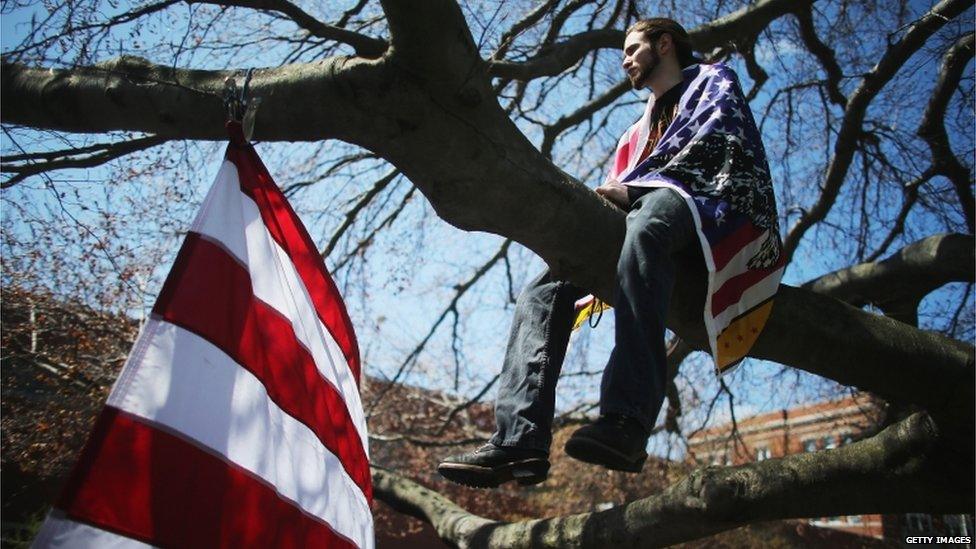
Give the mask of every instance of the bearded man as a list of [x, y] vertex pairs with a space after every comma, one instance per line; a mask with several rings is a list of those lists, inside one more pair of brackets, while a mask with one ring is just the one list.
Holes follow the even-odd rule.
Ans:
[[[726, 66], [697, 63], [687, 31], [672, 19], [657, 18], [638, 21], [626, 32], [622, 67], [634, 88], [652, 90], [643, 116], [620, 139], [606, 180], [595, 192], [628, 213], [614, 289], [615, 345], [604, 371], [601, 386], [599, 419], [575, 431], [564, 448], [570, 457], [626, 472], [639, 472], [647, 458], [646, 444], [664, 400], [666, 385], [665, 325], [675, 274], [674, 254], [693, 251], [708, 271], [708, 288], [703, 317], [717, 371], [724, 374], [744, 358], [768, 318], [783, 266], [774, 196], [760, 135], [733, 71]], [[526, 486], [546, 480], [556, 384], [576, 314], [575, 305], [587, 292], [546, 272], [533, 281], [519, 296], [495, 406], [496, 431], [489, 443], [472, 452], [446, 458], [438, 467], [439, 474], [453, 481], [474, 487], [494, 487], [513, 479]]]

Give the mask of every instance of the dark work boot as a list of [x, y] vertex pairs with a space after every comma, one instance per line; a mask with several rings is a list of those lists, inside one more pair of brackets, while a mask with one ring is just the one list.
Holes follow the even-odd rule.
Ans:
[[492, 488], [509, 481], [515, 480], [521, 485], [532, 485], [542, 482], [547, 478], [549, 466], [548, 455], [545, 451], [510, 447], [500, 447], [489, 443], [472, 452], [449, 457], [439, 464], [437, 470], [442, 476], [455, 483], [478, 488]]
[[610, 469], [628, 472], [640, 472], [647, 457], [646, 448], [649, 435], [636, 419], [618, 414], [610, 414], [599, 418], [593, 423], [583, 427], [574, 432], [566, 444], [565, 450], [568, 455], [580, 461], [601, 465]]

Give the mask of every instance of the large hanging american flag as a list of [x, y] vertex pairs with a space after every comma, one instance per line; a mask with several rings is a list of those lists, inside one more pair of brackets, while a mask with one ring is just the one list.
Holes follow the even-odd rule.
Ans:
[[231, 141], [215, 182], [187, 236], [161, 292], [62, 495], [35, 540], [35, 547], [373, 547], [371, 489], [366, 426], [358, 391], [360, 368], [358, 347], [345, 307], [307, 232], [236, 123], [230, 123]]

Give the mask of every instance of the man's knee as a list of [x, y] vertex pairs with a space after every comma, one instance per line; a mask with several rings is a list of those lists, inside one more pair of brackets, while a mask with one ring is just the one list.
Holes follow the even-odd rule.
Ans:
[[693, 219], [684, 198], [671, 188], [661, 188], [654, 190], [638, 199], [633, 210], [627, 215], [627, 235], [625, 239], [624, 250], [640, 250], [645, 249], [649, 252], [672, 253], [683, 249], [694, 239], [695, 231]]

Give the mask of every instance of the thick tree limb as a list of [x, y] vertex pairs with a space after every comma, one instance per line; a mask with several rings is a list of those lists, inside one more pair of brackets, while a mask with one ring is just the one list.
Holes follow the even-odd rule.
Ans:
[[[481, 76], [480, 68], [483, 63], [477, 47], [458, 4], [451, 0], [427, 0], [423, 2], [415, 2], [408, 0], [382, 0], [382, 6], [388, 20], [396, 63], [410, 73], [422, 77], [427, 81], [440, 87], [446, 87], [455, 92], [469, 80]], [[479, 96], [468, 99], [479, 102], [483, 98]], [[463, 93], [476, 93], [465, 89]]]
[[883, 261], [864, 263], [830, 273], [804, 284], [803, 288], [839, 299], [858, 307], [873, 303], [894, 318], [913, 324], [918, 303], [931, 292], [949, 282], [974, 282], [974, 248], [976, 241], [971, 235], [943, 234], [929, 237], [908, 246]]
[[528, 60], [521, 62], [499, 60], [490, 62], [489, 72], [490, 76], [513, 80], [527, 81], [545, 76], [555, 76], [574, 65], [592, 50], [603, 48], [620, 48], [625, 37], [623, 31], [615, 29], [597, 29], [582, 32], [555, 44], [541, 49], [540, 53]]
[[927, 39], [952, 19], [970, 7], [971, 3], [965, 0], [943, 0], [908, 28], [901, 40], [890, 46], [879, 61], [848, 99], [843, 120], [834, 145], [834, 153], [821, 186], [823, 190], [819, 198], [794, 225], [784, 239], [784, 248], [787, 258], [791, 258], [807, 230], [826, 217], [837, 198], [857, 149], [857, 143], [862, 134], [862, 124], [870, 102], [891, 79], [910, 57], [922, 47]]
[[[98, 133], [115, 130], [141, 131], [171, 138], [220, 140], [225, 138], [226, 111], [223, 104], [224, 81], [239, 75], [233, 71], [183, 70], [150, 63], [143, 59], [125, 56], [92, 66], [60, 70], [28, 68], [18, 64], [3, 64], [0, 73], [3, 89], [2, 122], [84, 133]], [[250, 87], [252, 96], [263, 98], [255, 126], [255, 138], [263, 140], [317, 140], [327, 137], [345, 138], [356, 143], [349, 131], [366, 123], [379, 134], [400, 132], [405, 121], [386, 120], [356, 108], [356, 92], [371, 88], [378, 89], [382, 82], [383, 62], [343, 58], [331, 58], [319, 63], [293, 65], [255, 71]]]
[[378, 498], [399, 511], [430, 522], [441, 537], [460, 547], [660, 547], [696, 539], [758, 520], [875, 513], [897, 513], [921, 511], [953, 513], [968, 512], [974, 504], [970, 487], [971, 471], [958, 481], [941, 469], [945, 455], [938, 451], [946, 444], [934, 421], [924, 414], [915, 414], [872, 437], [834, 450], [795, 455], [734, 467], [704, 467], [695, 471], [662, 493], [601, 512], [512, 523], [493, 521], [467, 512], [442, 496], [385, 470], [373, 469], [374, 490]]
[[850, 386], [873, 392], [888, 400], [917, 404], [934, 413], [961, 423], [972, 425], [973, 387], [975, 383], [972, 346], [937, 334], [919, 330], [896, 320], [863, 312], [843, 303], [796, 288], [782, 285], [776, 299], [772, 316], [750, 355], [787, 364]]

